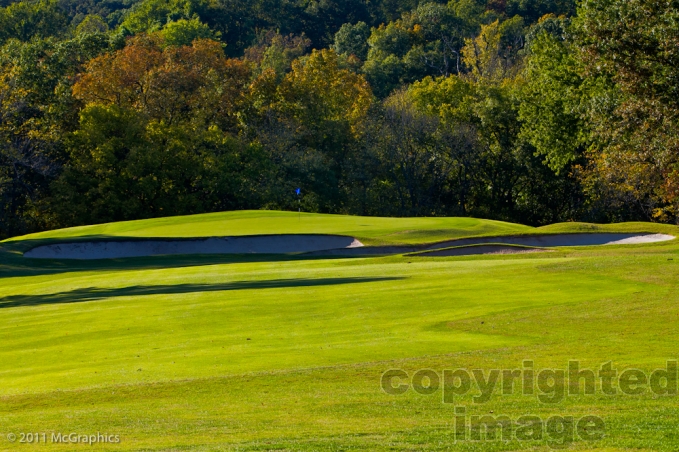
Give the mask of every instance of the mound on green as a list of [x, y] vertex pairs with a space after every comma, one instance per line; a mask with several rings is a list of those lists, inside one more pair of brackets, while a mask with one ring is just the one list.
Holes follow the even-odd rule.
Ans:
[[[312, 253], [318, 255], [353, 256], [386, 255], [475, 244], [495, 243], [541, 247], [647, 243], [674, 239], [673, 235], [657, 233], [648, 234], [598, 231], [580, 232], [581, 224], [577, 224], [573, 232], [566, 234], [554, 234], [547, 230], [508, 223], [468, 218], [381, 218], [312, 214], [298, 215], [288, 212], [266, 211], [244, 211], [147, 220], [72, 228], [24, 236], [6, 241], [12, 249], [22, 249], [25, 257], [61, 259], [102, 259], [184, 254], [297, 253]], [[142, 241], [153, 233], [161, 234], [151, 240]], [[200, 239], [187, 241], [187, 237], [199, 237], [204, 234]], [[458, 250], [456, 255], [461, 255], [463, 250]]]
[[215, 237], [284, 234], [332, 234], [354, 237], [367, 245], [426, 243], [461, 237], [528, 233], [535, 228], [527, 226], [499, 221], [470, 218], [393, 218], [316, 214], [275, 211], [235, 211], [186, 216], [182, 216], [77, 227], [39, 233], [13, 238], [8, 241], [31, 241], [117, 237], [176, 238], [185, 237]]

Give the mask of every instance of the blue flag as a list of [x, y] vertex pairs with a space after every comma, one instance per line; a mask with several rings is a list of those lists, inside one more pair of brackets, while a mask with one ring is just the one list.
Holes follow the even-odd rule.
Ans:
[[298, 196], [300, 195], [301, 191], [300, 187], [299, 189], [298, 187], [295, 191]]

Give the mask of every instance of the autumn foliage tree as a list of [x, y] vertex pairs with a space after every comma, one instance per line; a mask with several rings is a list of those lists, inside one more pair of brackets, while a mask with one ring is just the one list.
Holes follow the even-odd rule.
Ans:
[[90, 34], [61, 42], [36, 39], [28, 43], [12, 40], [0, 49], [0, 236], [29, 232], [36, 229], [55, 226], [52, 215], [46, 214], [45, 201], [49, 194], [49, 185], [59, 174], [63, 165], [69, 159], [65, 149], [65, 137], [77, 127], [79, 102], [71, 96], [71, 89], [74, 78], [83, 68], [84, 63], [110, 47], [109, 38], [102, 34]]
[[[92, 59], [88, 64], [85, 72], [73, 87], [74, 96], [86, 104], [80, 115], [80, 127], [69, 139], [70, 161], [61, 177], [55, 184], [55, 206], [69, 206], [57, 211], [61, 218], [71, 223], [138, 218], [239, 207], [235, 192], [243, 188], [234, 182], [243, 178], [242, 164], [252, 165], [250, 158], [257, 153], [257, 148], [243, 144], [236, 138], [237, 115], [250, 74], [248, 66], [241, 61], [226, 58], [220, 43], [209, 40], [195, 40], [191, 46], [166, 46], [160, 37], [152, 35], [132, 38], [124, 49]], [[240, 193], [240, 203], [248, 198], [247, 193]]]
[[354, 128], [365, 117], [372, 100], [372, 93], [369, 85], [365, 78], [347, 69], [341, 67], [337, 54], [332, 50], [315, 51], [306, 59], [298, 59], [293, 63], [291, 72], [286, 76], [279, 89], [282, 108], [290, 112], [301, 121], [312, 124], [321, 121], [338, 121], [345, 122]]
[[102, 55], [88, 63], [86, 72], [73, 88], [74, 95], [88, 104], [112, 105], [137, 111], [151, 119], [173, 124], [186, 121], [197, 122], [204, 126], [213, 124], [232, 131], [235, 126], [235, 113], [244, 99], [243, 95], [249, 80], [250, 70], [242, 60], [226, 58], [220, 43], [206, 39], [195, 40], [191, 46], [164, 46], [160, 36], [141, 36], [130, 40], [125, 48], [115, 53]]
[[266, 70], [252, 82], [250, 93], [250, 109], [245, 119], [248, 133], [270, 151], [272, 161], [281, 167], [279, 186], [289, 188], [283, 191], [277, 201], [280, 205], [291, 205], [293, 198], [292, 187], [302, 185], [306, 187], [308, 192], [305, 201], [310, 209], [331, 211], [342, 207], [344, 189], [340, 181], [344, 178], [346, 160], [351, 158], [355, 143], [359, 139], [361, 126], [367, 115], [373, 100], [371, 89], [364, 77], [342, 66], [340, 58], [333, 50], [312, 51], [310, 56], [293, 61], [291, 69], [278, 85], [276, 73], [271, 69]]
[[[624, 0], [582, 0], [576, 12], [575, 0], [324, 1], [213, 0], [0, 0], [0, 237], [60, 226], [241, 208], [297, 209], [299, 203], [307, 211], [380, 215], [469, 215], [535, 224], [572, 220], [601, 222], [646, 219], [677, 222], [679, 215], [679, 11], [676, 1]], [[294, 193], [301, 186], [300, 201]]]
[[679, 25], [679, 5], [676, 1], [660, 2], [649, 0], [634, 0], [622, 2], [613, 0], [595, 1], [587, 0], [582, 3], [578, 19], [582, 32], [582, 53], [588, 77], [605, 77], [616, 86], [605, 97], [601, 96], [601, 105], [591, 111], [590, 120], [595, 129], [597, 144], [591, 156], [592, 170], [600, 185], [608, 190], [613, 189], [622, 195], [622, 199], [632, 199], [648, 218], [679, 221]]

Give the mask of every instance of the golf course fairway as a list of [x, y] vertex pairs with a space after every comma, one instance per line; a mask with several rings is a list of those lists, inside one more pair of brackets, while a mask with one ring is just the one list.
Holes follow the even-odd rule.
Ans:
[[[37, 233], [0, 242], [0, 450], [124, 450], [128, 451], [301, 450], [586, 450], [679, 450], [679, 398], [668, 379], [666, 393], [638, 384], [643, 391], [606, 392], [598, 377], [594, 393], [569, 394], [557, 376], [576, 360], [580, 368], [597, 371], [608, 363], [620, 374], [628, 368], [645, 377], [679, 359], [679, 240], [627, 245], [563, 247], [532, 253], [439, 257], [410, 254], [352, 257], [294, 254], [201, 254], [90, 260], [28, 259], [22, 254], [38, 246], [77, 241], [155, 239], [292, 234], [333, 234], [355, 238], [366, 246], [420, 245], [467, 237], [570, 233], [635, 233], [679, 235], [677, 226], [643, 223], [604, 225], [564, 223], [539, 228], [474, 218], [382, 218], [269, 211], [242, 211], [113, 223]], [[605, 422], [605, 434], [590, 438], [574, 435], [472, 439], [456, 435], [456, 408], [464, 407], [467, 423], [474, 416], [519, 418], [528, 414], [541, 419], [595, 417]], [[528, 361], [536, 372], [551, 368], [557, 377], [531, 393], [498, 385], [480, 402], [477, 384], [444, 402], [444, 384], [431, 386], [431, 376], [458, 369], [490, 377], [492, 370], [525, 370]], [[384, 390], [384, 372], [395, 369], [409, 377], [390, 381], [410, 385], [401, 395]], [[93, 443], [54, 441], [70, 434], [118, 437], [118, 441]], [[416, 391], [410, 377], [425, 369], [424, 390]], [[549, 386], [558, 397], [546, 401]], [[29, 433], [38, 434], [38, 440], [26, 441]]]

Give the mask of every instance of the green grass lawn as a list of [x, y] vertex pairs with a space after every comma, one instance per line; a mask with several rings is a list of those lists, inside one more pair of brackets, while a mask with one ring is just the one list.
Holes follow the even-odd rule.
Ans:
[[[466, 406], [468, 415], [600, 416], [606, 422], [606, 435], [602, 440], [566, 443], [568, 450], [677, 450], [679, 446], [679, 397], [652, 393], [568, 396], [558, 403], [541, 403], [536, 395], [495, 393], [485, 404], [472, 401], [473, 390], [452, 404], [442, 403], [441, 390], [425, 396], [411, 390], [401, 395], [388, 395], [380, 389], [381, 374], [395, 367], [412, 374], [419, 369], [516, 369], [528, 358], [539, 368], [565, 369], [572, 358], [593, 369], [610, 360], [620, 370], [630, 367], [650, 371], [679, 356], [679, 240], [643, 245], [570, 248], [548, 253], [509, 256], [429, 257], [405, 256], [341, 259], [304, 258], [297, 256], [176, 256], [84, 262], [22, 259], [21, 252], [36, 244], [83, 237], [179, 237], [285, 233], [335, 233], [355, 236], [370, 244], [425, 243], [465, 236], [588, 231], [662, 232], [679, 235], [679, 227], [641, 223], [610, 225], [562, 224], [541, 228], [466, 218], [377, 218], [252, 211], [167, 218], [64, 229], [17, 238], [0, 243], [0, 450], [498, 450], [549, 449], [548, 441], [454, 441], [454, 406]], [[25, 432], [99, 433], [120, 434], [120, 444], [77, 445], [9, 443], [6, 434]]]
[[451, 238], [478, 235], [492, 235], [522, 233], [529, 233], [535, 228], [506, 222], [468, 218], [391, 218], [317, 214], [276, 211], [236, 211], [123, 222], [70, 228], [28, 235], [9, 240], [14, 241], [94, 237], [189, 237], [234, 236], [264, 234], [291, 234], [302, 233], [350, 235], [359, 238], [367, 244], [389, 244], [424, 243]]

